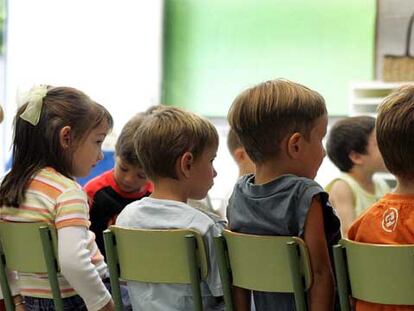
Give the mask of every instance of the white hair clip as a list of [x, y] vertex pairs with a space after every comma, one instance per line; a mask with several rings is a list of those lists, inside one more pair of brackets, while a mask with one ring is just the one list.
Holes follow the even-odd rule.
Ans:
[[28, 122], [34, 126], [38, 124], [40, 117], [43, 102], [43, 98], [47, 95], [48, 89], [47, 85], [39, 85], [34, 87], [23, 96], [22, 102], [25, 103], [27, 102], [28, 104], [24, 112], [20, 116], [20, 118]]

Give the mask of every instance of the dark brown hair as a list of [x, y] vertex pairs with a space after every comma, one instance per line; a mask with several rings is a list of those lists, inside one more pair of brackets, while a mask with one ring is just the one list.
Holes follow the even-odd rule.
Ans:
[[362, 154], [366, 154], [370, 135], [372, 134], [375, 128], [375, 118], [368, 116], [358, 116], [356, 117], [350, 117], [337, 121], [332, 127], [329, 133], [326, 146], [328, 158], [343, 172], [349, 172], [355, 164], [352, 161], [349, 156], [352, 151]]
[[[20, 117], [27, 107], [27, 103], [23, 104], [18, 110], [14, 120], [14, 133], [12, 151], [12, 167], [10, 171], [5, 177], [0, 187], [0, 205], [4, 205], [17, 207], [24, 201], [25, 193], [29, 180], [41, 169], [48, 166], [52, 167], [57, 171], [67, 177], [72, 179], [73, 165], [73, 153], [85, 137], [103, 121], [107, 122], [111, 129], [113, 125], [113, 120], [109, 112], [102, 106], [93, 101], [81, 91], [68, 87], [49, 87], [48, 91], [43, 100], [39, 122], [34, 126]], [[71, 126], [71, 140], [73, 144], [69, 150], [63, 150], [60, 141], [60, 130], [66, 126]]]

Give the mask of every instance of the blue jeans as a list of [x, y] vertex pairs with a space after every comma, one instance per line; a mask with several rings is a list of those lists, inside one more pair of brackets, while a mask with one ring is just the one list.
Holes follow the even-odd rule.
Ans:
[[[24, 297], [25, 303], [25, 311], [48, 311], [55, 310], [55, 305], [54, 307], [53, 299], [42, 298], [26, 296]], [[63, 306], [65, 311], [76, 310], [87, 311], [86, 305], [81, 297], [77, 295], [71, 297], [63, 298]]]
[[[24, 296], [25, 304], [25, 309], [28, 311], [51, 311], [55, 310], [53, 299]], [[77, 310], [82, 311], [87, 311], [86, 305], [83, 300], [79, 295], [75, 295], [67, 298], [63, 298], [63, 306], [65, 311], [73, 311]], [[123, 309], [126, 311], [131, 311], [132, 307], [130, 301], [127, 286], [125, 285], [121, 285], [121, 292], [122, 300], [124, 307]], [[109, 278], [103, 280], [104, 284], [111, 293], [111, 288]]]

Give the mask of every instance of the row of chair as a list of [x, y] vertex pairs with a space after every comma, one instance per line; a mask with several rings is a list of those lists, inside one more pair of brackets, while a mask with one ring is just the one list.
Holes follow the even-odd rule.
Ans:
[[[168, 230], [151, 230], [129, 229], [113, 226], [104, 233], [106, 251], [113, 296], [117, 311], [122, 309], [119, 280], [165, 283], [180, 283], [191, 284], [194, 298], [194, 310], [203, 310], [200, 287], [200, 280], [205, 278], [208, 272], [208, 259], [201, 235], [197, 231], [180, 229]], [[226, 311], [235, 310], [232, 298], [232, 286], [267, 292], [286, 292], [294, 293], [297, 310], [307, 310], [306, 293], [312, 283], [312, 274], [306, 244], [298, 237], [278, 237], [241, 234], [225, 230], [222, 236], [215, 238], [215, 244], [218, 255], [220, 274], [223, 286]], [[335, 269], [341, 306], [341, 310], [350, 310], [350, 297], [376, 303], [387, 304], [414, 305], [414, 298], [411, 293], [414, 283], [414, 245], [376, 245], [355, 242], [343, 239], [334, 248]], [[56, 232], [44, 223], [14, 223], [0, 222], [0, 282], [7, 311], [14, 311], [14, 306], [7, 280], [6, 270], [13, 270], [22, 272], [47, 273], [51, 284], [56, 310], [63, 310], [57, 278], [58, 264], [56, 258]]]

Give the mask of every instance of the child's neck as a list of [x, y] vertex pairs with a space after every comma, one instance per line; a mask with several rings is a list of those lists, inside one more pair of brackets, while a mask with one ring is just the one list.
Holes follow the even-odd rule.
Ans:
[[407, 195], [414, 195], [414, 179], [404, 179], [397, 176], [396, 177], [397, 181], [397, 185], [394, 191], [394, 193], [398, 194]]
[[353, 169], [348, 173], [351, 177], [355, 178], [354, 179], [361, 187], [362, 188], [369, 193], [374, 194], [375, 194], [375, 184], [373, 180], [373, 172], [368, 172], [361, 170], [357, 169]]
[[239, 171], [239, 177], [249, 174], [253, 173], [252, 172], [250, 168], [248, 167], [240, 166]]
[[261, 185], [269, 182], [284, 174], [295, 174], [286, 166], [282, 167], [277, 163], [269, 161], [263, 164], [256, 165], [255, 182], [255, 184]]
[[180, 202], [187, 203], [188, 197], [186, 189], [184, 189], [181, 183], [177, 180], [170, 178], [162, 178], [154, 183], [154, 190], [150, 196], [152, 198], [158, 199], [178, 201]]

